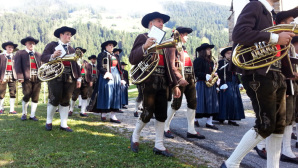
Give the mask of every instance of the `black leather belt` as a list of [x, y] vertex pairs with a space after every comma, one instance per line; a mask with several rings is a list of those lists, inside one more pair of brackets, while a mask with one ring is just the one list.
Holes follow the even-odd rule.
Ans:
[[160, 76], [164, 76], [165, 74], [165, 67], [163, 66], [158, 66], [154, 71], [152, 74], [153, 75]]

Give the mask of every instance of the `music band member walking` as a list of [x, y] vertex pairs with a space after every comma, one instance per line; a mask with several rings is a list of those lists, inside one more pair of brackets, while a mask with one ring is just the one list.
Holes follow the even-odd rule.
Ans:
[[[194, 125], [196, 102], [195, 78], [193, 69], [192, 62], [187, 52], [185, 47], [183, 46], [183, 50], [179, 52], [176, 48], [167, 48], [166, 51], [169, 55], [173, 55], [175, 59], [174, 61], [171, 61], [172, 68], [177, 69], [175, 75], [178, 81], [180, 92], [185, 95], [187, 102], [187, 108], [186, 115], [188, 123], [187, 138], [192, 138], [205, 139], [205, 136], [201, 135], [195, 130]], [[182, 100], [182, 96], [178, 98], [174, 98], [172, 104], [168, 107], [167, 114], [167, 119], [165, 122], [164, 135], [168, 138], [174, 138], [170, 130], [170, 124], [173, 117], [176, 112], [181, 106]], [[176, 29], [179, 33], [183, 44], [187, 42], [188, 33], [189, 35], [193, 30], [190, 28], [182, 27], [177, 27]], [[173, 96], [170, 93], [169, 96]]]
[[128, 71], [125, 70], [125, 66], [127, 65], [125, 62], [121, 62], [121, 66], [123, 75], [123, 77], [126, 83], [125, 85], [121, 85], [122, 94], [122, 98], [121, 100], [122, 104], [122, 108], [125, 109], [126, 109], [128, 108], [124, 105], [128, 105], [128, 92], [129, 84]]
[[[81, 107], [80, 116], [83, 117], [88, 117], [88, 115], [86, 113], [86, 109], [88, 101], [87, 100], [88, 96], [88, 92], [90, 88], [93, 84], [91, 74], [92, 76], [92, 67], [90, 63], [89, 63], [85, 60], [83, 60], [81, 67], [81, 78], [82, 76], [81, 83], [81, 87], [79, 88], [75, 88], [73, 92], [68, 115], [71, 116], [72, 116], [76, 100], [77, 100], [80, 94], [82, 99], [81, 102]], [[78, 47], [74, 49], [80, 49], [84, 55], [85, 51], [86, 53], [86, 49], [80, 48], [82, 47]]]
[[[81, 83], [81, 73], [80, 68], [76, 61], [62, 61], [65, 68], [61, 76], [51, 80], [48, 82], [49, 92], [49, 102], [47, 107], [47, 111], [46, 130], [52, 130], [52, 122], [55, 111], [58, 105], [59, 109], [61, 121], [60, 130], [70, 132], [74, 131], [67, 125], [68, 114], [69, 110], [69, 102], [73, 92], [76, 87], [80, 89]], [[64, 26], [55, 30], [54, 35], [55, 37], [59, 38], [58, 42], [52, 42], [46, 45], [46, 46], [41, 57], [42, 62], [46, 63], [55, 59], [62, 54], [62, 50], [54, 50], [58, 45], [62, 45], [67, 55], [75, 53], [75, 51], [70, 45], [71, 37], [76, 34], [76, 29]]]
[[31, 114], [29, 118], [29, 120], [38, 121], [37, 117], [35, 115], [39, 98], [39, 96], [41, 85], [41, 81], [38, 79], [37, 74], [38, 69], [41, 65], [41, 54], [35, 51], [34, 49], [36, 44], [38, 44], [39, 40], [32, 38], [34, 37], [29, 36], [21, 40], [21, 44], [25, 45], [25, 50], [20, 50], [16, 53], [15, 58], [15, 63], [17, 66], [15, 68], [17, 76], [17, 80], [21, 83], [22, 83], [22, 89], [24, 97], [23, 96], [22, 103], [22, 115], [21, 119], [22, 121], [27, 120], [27, 110], [29, 103], [30, 97], [31, 99]]
[[[241, 161], [247, 153], [261, 141], [266, 137], [267, 161], [267, 168], [275, 168], [279, 167], [279, 163], [282, 137], [284, 132], [286, 107], [285, 96], [286, 90], [285, 77], [292, 77], [293, 75], [292, 71], [287, 68], [291, 67], [287, 57], [284, 57], [281, 61], [277, 61], [268, 66], [265, 60], [256, 65], [259, 65], [253, 70], [247, 70], [239, 68], [241, 65], [237, 64], [237, 68], [233, 63], [230, 64], [233, 71], [236, 71], [242, 74], [242, 81], [245, 89], [252, 102], [253, 108], [256, 115], [255, 127], [247, 131], [234, 151], [228, 159], [223, 163], [221, 167], [239, 167]], [[254, 46], [254, 43], [265, 42], [269, 44], [288, 45], [290, 41], [295, 34], [291, 32], [282, 32], [278, 34], [267, 32], [262, 32], [263, 29], [273, 26], [273, 18], [275, 15], [273, 5], [274, 2], [278, 2], [278, 0], [261, 0], [257, 1], [251, 1], [246, 5], [239, 16], [232, 35], [235, 47], [238, 43], [245, 46]], [[242, 60], [248, 61], [252, 61], [254, 57], [245, 56]], [[236, 60], [236, 54], [234, 57]]]
[[2, 49], [3, 47], [4, 51], [0, 56], [0, 69], [1, 67], [0, 76], [0, 114], [4, 114], [4, 108], [3, 104], [7, 86], [9, 87], [10, 101], [9, 100], [10, 105], [10, 109], [9, 114], [17, 114], [17, 113], [14, 109], [15, 100], [16, 96], [16, 78], [17, 80], [15, 69], [15, 65], [14, 61], [15, 57], [13, 56], [13, 52], [16, 48], [18, 45], [10, 41], [9, 41], [2, 44]]
[[[219, 109], [218, 102], [218, 97], [216, 87], [217, 89], [217, 81], [218, 77], [216, 73], [217, 67], [217, 61], [213, 58], [211, 50], [215, 46], [204, 42], [201, 46], [196, 49], [196, 58], [194, 61], [194, 71], [196, 78], [197, 83], [196, 84], [197, 100], [196, 113], [196, 117], [195, 121], [197, 126], [199, 126], [198, 119], [199, 118], [207, 117], [206, 128], [214, 129], [216, 130], [218, 129], [212, 122], [213, 116], [217, 115]], [[210, 86], [207, 86], [207, 82], [208, 84]]]
[[[160, 57], [157, 68], [153, 72], [147, 79], [140, 83], [140, 85], [143, 95], [143, 111], [137, 121], [136, 126], [131, 137], [131, 150], [134, 152], [138, 152], [139, 148], [139, 144], [140, 132], [144, 127], [150, 120], [154, 114], [156, 119], [155, 122], [155, 132], [156, 130], [155, 144], [153, 150], [154, 153], [158, 155], [162, 155], [170, 157], [173, 156], [164, 146], [163, 141], [163, 137], [164, 123], [167, 117], [167, 104], [169, 89], [173, 87], [173, 92], [175, 99], [181, 96], [180, 89], [176, 86], [178, 85], [177, 80], [171, 67], [169, 63], [169, 59], [175, 59], [174, 57], [170, 58], [164, 50], [160, 49], [153, 53], [148, 53], [147, 49], [152, 46], [155, 42], [156, 38], [149, 38], [147, 33], [138, 35], [133, 45], [130, 56], [129, 55], [129, 60], [132, 65], [137, 65], [146, 57], [156, 56]], [[158, 12], [154, 12], [145, 15], [142, 19], [141, 24], [150, 31], [153, 25], [162, 30], [164, 23], [168, 22], [170, 18], [168, 15], [162, 14]]]

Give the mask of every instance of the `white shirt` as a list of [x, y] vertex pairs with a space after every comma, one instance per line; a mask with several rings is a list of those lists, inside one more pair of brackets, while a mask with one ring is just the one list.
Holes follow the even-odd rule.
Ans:
[[[269, 2], [266, 0], [259, 0], [265, 7], [269, 12], [272, 18], [272, 16], [272, 15], [271, 11], [274, 10], [273, 6], [271, 6]], [[271, 33], [270, 39], [269, 42], [270, 43], [276, 44], [278, 41], [279, 35], [275, 33]], [[273, 23], [273, 19], [272, 19], [272, 23]]]
[[29, 49], [25, 48], [25, 49], [28, 53], [32, 52], [35, 53], [35, 51], [34, 50], [30, 51]]

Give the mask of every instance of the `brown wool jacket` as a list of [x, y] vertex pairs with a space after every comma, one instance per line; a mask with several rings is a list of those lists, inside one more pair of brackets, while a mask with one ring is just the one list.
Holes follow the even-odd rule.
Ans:
[[[17, 79], [20, 80], [26, 80], [30, 79], [31, 75], [31, 65], [29, 53], [25, 50], [21, 50], [17, 52], [15, 56], [15, 70], [17, 75]], [[37, 52], [35, 52], [34, 55], [37, 67], [37, 70], [41, 65], [41, 54]]]
[[[258, 1], [250, 1], [244, 8], [240, 14], [238, 18], [232, 34], [232, 39], [234, 42], [233, 49], [238, 44], [246, 46], [253, 46], [255, 42], [260, 42], [264, 41], [268, 43], [270, 40], [270, 32], [260, 32], [264, 29], [273, 26], [273, 20], [271, 15], [271, 11], [268, 11], [262, 3]], [[235, 71], [244, 75], [250, 75], [254, 73], [257, 73], [265, 76], [269, 67], [265, 67], [254, 70], [244, 70], [235, 66], [231, 61], [230, 63], [230, 70]], [[293, 76], [292, 67], [290, 61], [288, 57], [284, 57], [281, 62], [282, 62], [282, 71], [285, 76], [289, 77]], [[250, 59], [246, 57], [246, 61]]]
[[[44, 64], [45, 63], [49, 62], [50, 59], [52, 54], [55, 52], [55, 47], [58, 46], [58, 42], [52, 42], [48, 44], [47, 44], [41, 56], [41, 60]], [[80, 77], [81, 77], [81, 70], [79, 66], [76, 61], [71, 61], [71, 65], [72, 73], [74, 78], [77, 79]], [[68, 53], [66, 54], [71, 54], [75, 53], [75, 50], [70, 46], [68, 46]]]
[[85, 80], [87, 83], [92, 82], [92, 65], [85, 60], [83, 62], [82, 69], [84, 66], [85, 76]]
[[[133, 45], [129, 58], [129, 60], [132, 65], [136, 65], [142, 61], [145, 57], [142, 47], [145, 43], [148, 37], [147, 35], [149, 34], [146, 33], [138, 35]], [[166, 78], [170, 87], [173, 87], [178, 85], [178, 81], [175, 75], [177, 69], [173, 69], [173, 66], [170, 65], [170, 61], [171, 59], [174, 63], [175, 57], [175, 55], [169, 55], [168, 51], [164, 49], [165, 59], [165, 64]], [[153, 79], [151, 77], [152, 75], [143, 82], [148, 83], [152, 83], [153, 81]]]
[[[0, 80], [4, 80], [4, 77], [7, 65], [7, 60], [8, 60], [5, 55], [6, 54], [0, 54]], [[15, 56], [13, 56], [12, 59], [12, 64], [13, 78], [16, 79], [17, 79], [16, 73], [15, 70]]]

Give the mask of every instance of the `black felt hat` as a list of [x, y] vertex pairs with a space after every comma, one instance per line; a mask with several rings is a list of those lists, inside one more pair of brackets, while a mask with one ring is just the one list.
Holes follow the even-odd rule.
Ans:
[[170, 20], [170, 16], [163, 14], [162, 14], [158, 12], [151, 12], [153, 13], [146, 14], [142, 19], [141, 24], [144, 26], [142, 27], [148, 28], [149, 22], [153, 20], [153, 19], [160, 18], [162, 19], [164, 23], [168, 22]]
[[88, 60], [95, 59], [96, 59], [98, 58], [94, 55], [92, 55], [88, 57]]
[[291, 43], [293, 44], [298, 42], [298, 36], [294, 36], [292, 39]]
[[202, 45], [196, 48], [196, 52], [198, 52], [205, 49], [209, 48], [213, 49], [211, 48], [214, 48], [214, 45], [211, 45], [207, 43], [202, 43], [204, 44], [200, 44]]
[[109, 41], [105, 41], [105, 42], [101, 44], [102, 51], [104, 51], [106, 46], [109, 44], [113, 44], [114, 47], [117, 46], [117, 42], [113, 40], [107, 40]]
[[26, 45], [24, 44], [28, 41], [32, 41], [36, 43], [34, 44], [36, 44], [40, 41], [30, 36], [27, 37], [21, 40], [21, 44], [24, 45]]
[[232, 51], [232, 46], [231, 48], [230, 46], [225, 48], [220, 52], [221, 56], [225, 57], [225, 53], [228, 51]]
[[84, 54], [87, 50], [80, 47], [76, 47], [75, 50], [78, 49], [80, 49]]
[[286, 11], [282, 11], [278, 13], [277, 12], [276, 19], [276, 24], [280, 24], [281, 21], [290, 17], [296, 18], [298, 15], [298, 8], [296, 8]]
[[190, 34], [193, 30], [193, 29], [185, 27], [180, 26], [175, 29], [180, 33], [186, 33]]
[[62, 27], [55, 30], [54, 35], [55, 37], [60, 38], [60, 34], [69, 31], [67, 32], [71, 32], [72, 36], [76, 34], [76, 29], [65, 26]]
[[124, 62], [121, 62], [121, 65], [129, 65]]
[[9, 45], [15, 46], [13, 47], [15, 48], [19, 45], [17, 44], [12, 43], [14, 42], [8, 41], [4, 43], [3, 42], [2, 47], [5, 51], [6, 50], [5, 47]]
[[122, 51], [122, 49], [115, 48], [114, 50], [113, 48], [113, 53], [117, 52], [118, 51], [119, 51], [119, 55]]

